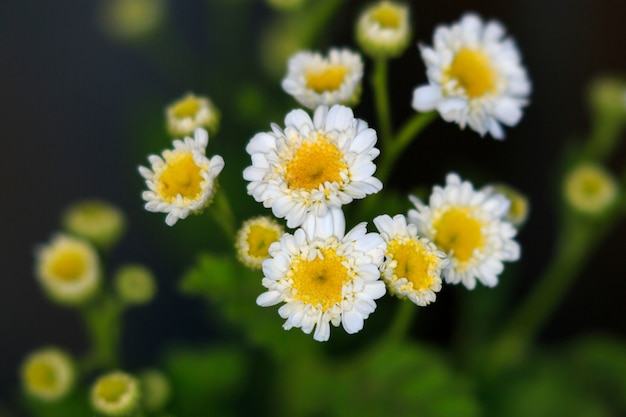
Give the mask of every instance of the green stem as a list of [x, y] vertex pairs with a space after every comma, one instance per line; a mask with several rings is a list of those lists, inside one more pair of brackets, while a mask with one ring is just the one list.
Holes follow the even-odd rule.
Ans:
[[396, 310], [395, 316], [391, 325], [382, 341], [384, 343], [397, 343], [403, 340], [410, 328], [416, 313], [417, 306], [408, 300], [399, 300], [399, 304]]
[[306, 18], [304, 21], [306, 25], [301, 32], [303, 46], [308, 47], [312, 47], [315, 41], [320, 38], [320, 33], [328, 27], [328, 21], [345, 0], [320, 0], [313, 2], [313, 7], [306, 11]]
[[623, 120], [612, 115], [597, 114], [594, 120], [590, 137], [583, 154], [589, 159], [603, 161], [610, 157], [611, 153], [614, 149], [624, 124]]
[[123, 309], [120, 303], [116, 300], [112, 298], [103, 298], [97, 302], [85, 307], [82, 311], [82, 316], [91, 344], [91, 351], [84, 365], [85, 373], [95, 369], [113, 369], [119, 366], [119, 347], [121, 328], [120, 318]]
[[388, 61], [384, 58], [377, 58], [374, 62], [374, 70], [371, 81], [375, 99], [375, 103], [379, 125], [379, 138], [385, 148], [391, 139], [392, 133], [392, 125], [389, 101], [388, 80]]
[[213, 203], [209, 207], [209, 211], [220, 228], [221, 228], [228, 238], [234, 241], [236, 236], [236, 227], [237, 223], [236, 218], [230, 204], [227, 196], [223, 190], [217, 190]]

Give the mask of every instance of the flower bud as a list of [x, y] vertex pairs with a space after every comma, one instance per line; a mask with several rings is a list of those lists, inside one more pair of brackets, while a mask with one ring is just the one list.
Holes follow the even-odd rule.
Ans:
[[125, 218], [123, 213], [115, 206], [106, 202], [97, 200], [87, 200], [75, 204], [71, 206], [65, 211], [62, 221], [65, 230], [72, 234], [83, 238], [89, 241], [99, 248], [108, 249], [118, 242], [124, 231], [125, 227]]
[[140, 41], [152, 35], [162, 25], [166, 15], [166, 2], [163, 0], [107, 0], [102, 2], [102, 7], [100, 11], [100, 22], [103, 30], [112, 37], [124, 41]]
[[573, 208], [580, 212], [591, 215], [599, 215], [603, 213], [617, 200], [618, 188], [616, 181], [611, 174], [606, 171], [603, 167], [592, 163], [585, 163], [579, 165], [571, 170], [567, 173], [564, 184], [564, 194], [566, 202]]
[[166, 108], [166, 117], [167, 127], [170, 135], [175, 137], [192, 136], [196, 128], [205, 128], [213, 136], [218, 130], [221, 116], [217, 108], [209, 98], [201, 96], [197, 96], [188, 92], [185, 96], [174, 102]]
[[521, 226], [525, 222], [528, 217], [529, 211], [529, 203], [527, 197], [516, 189], [506, 184], [497, 184], [493, 186], [495, 192], [504, 196], [510, 201], [510, 206], [508, 212], [505, 214], [504, 219], [510, 222], [517, 227]]
[[261, 216], [250, 219], [243, 224], [237, 235], [236, 241], [237, 255], [239, 260], [247, 266], [253, 269], [261, 269], [263, 261], [269, 256], [269, 248], [271, 244], [279, 240], [284, 232], [283, 227], [270, 217], [265, 216]]
[[154, 298], [156, 291], [155, 279], [151, 271], [141, 265], [126, 265], [118, 270], [114, 278], [115, 286], [117, 293], [122, 300], [128, 304], [138, 305], [148, 303]]
[[115, 371], [100, 377], [93, 385], [91, 391], [91, 402], [93, 409], [102, 414], [108, 416], [130, 416], [138, 407], [141, 399], [141, 395], [138, 381], [133, 377], [126, 373], [119, 371]]
[[59, 400], [66, 396], [72, 389], [76, 378], [74, 361], [68, 354], [57, 348], [49, 347], [32, 352], [24, 361], [21, 368], [21, 375], [22, 385], [26, 393], [39, 400], [51, 402]]
[[151, 369], [143, 371], [139, 375], [139, 380], [141, 388], [144, 408], [147, 412], [152, 413], [162, 410], [170, 399], [171, 389], [169, 381], [163, 373], [157, 370]]
[[369, 7], [363, 11], [358, 20], [356, 28], [356, 41], [364, 52], [371, 57], [395, 57], [401, 55], [410, 43], [411, 35], [411, 28], [409, 20], [409, 10], [407, 6], [387, 1], [381, 1]]

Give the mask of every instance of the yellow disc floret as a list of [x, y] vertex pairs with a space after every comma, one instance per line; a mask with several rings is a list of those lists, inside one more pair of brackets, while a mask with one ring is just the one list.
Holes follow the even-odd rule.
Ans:
[[346, 169], [346, 165], [344, 161], [342, 152], [324, 136], [320, 135], [316, 141], [312, 142], [305, 142], [295, 153], [293, 157], [286, 167], [285, 178], [289, 188], [311, 190], [316, 189], [327, 182], [341, 182], [341, 172]]
[[21, 375], [23, 387], [28, 394], [36, 398], [46, 401], [54, 401], [60, 399], [69, 393], [72, 388], [74, 382], [75, 376], [73, 360], [64, 352], [55, 348], [44, 348], [32, 353], [31, 353], [22, 366]]
[[259, 216], [246, 221], [238, 232], [237, 237], [236, 244], [238, 259], [247, 266], [254, 269], [261, 269], [263, 261], [269, 256], [269, 248], [271, 244], [278, 241], [284, 232], [283, 227], [270, 217], [264, 216]]
[[457, 80], [459, 85], [464, 89], [469, 98], [474, 98], [481, 97], [491, 92], [495, 89], [496, 81], [496, 76], [489, 59], [483, 52], [466, 48], [462, 48], [456, 55], [448, 70], [448, 75], [452, 78]]
[[196, 199], [202, 190], [201, 185], [203, 180], [201, 167], [196, 164], [192, 153], [186, 152], [179, 152], [166, 159], [166, 166], [158, 180], [158, 186], [157, 191], [166, 201], [171, 202], [179, 195], [185, 198], [192, 199]]
[[392, 261], [396, 261], [397, 264], [394, 270], [394, 275], [398, 278], [405, 278], [411, 283], [416, 291], [421, 291], [429, 289], [435, 279], [431, 274], [431, 269], [441, 263], [441, 259], [434, 255], [425, 253], [421, 245], [417, 240], [407, 239], [404, 241], [394, 240], [388, 243], [387, 254]]
[[49, 266], [51, 274], [52, 274], [59, 280], [67, 282], [78, 281], [83, 275], [87, 267], [87, 262], [83, 248], [80, 246], [69, 246], [57, 253], [55, 257], [51, 258]]
[[200, 108], [200, 103], [198, 99], [194, 96], [190, 94], [185, 97], [179, 101], [173, 104], [171, 110], [174, 116], [179, 118], [192, 117], [196, 116]]
[[459, 262], [464, 263], [470, 260], [475, 250], [482, 248], [485, 243], [485, 239], [482, 231], [483, 223], [472, 215], [469, 209], [464, 207], [453, 207], [444, 212], [439, 219], [434, 222], [434, 231], [435, 229], [434, 243], [445, 252], [458, 260]]
[[294, 298], [307, 304], [318, 306], [322, 311], [326, 311], [336, 304], [341, 302], [343, 298], [343, 286], [350, 278], [349, 269], [344, 265], [346, 258], [337, 254], [335, 250], [327, 248], [321, 250], [321, 255], [312, 260], [301, 258], [295, 260], [288, 276], [293, 282]]
[[400, 26], [401, 22], [401, 18], [398, 7], [399, 6], [391, 4], [388, 2], [383, 2], [371, 11], [371, 18], [383, 27], [387, 28], [396, 29]]
[[342, 65], [330, 65], [320, 70], [309, 70], [305, 72], [306, 83], [307, 87], [319, 94], [328, 91], [335, 91], [339, 89], [344, 81], [348, 69]]

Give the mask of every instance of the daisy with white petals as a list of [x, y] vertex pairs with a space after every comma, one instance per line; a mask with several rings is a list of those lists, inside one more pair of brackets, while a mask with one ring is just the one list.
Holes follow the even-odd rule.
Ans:
[[496, 139], [503, 139], [505, 135], [501, 124], [512, 126], [516, 125], [522, 117], [522, 108], [526, 105], [531, 86], [517, 48], [511, 37], [505, 37], [505, 28], [499, 23], [494, 21], [484, 22], [475, 14], [466, 14], [459, 22], [449, 26], [440, 26], [435, 30], [433, 47], [420, 46], [422, 56], [427, 68], [428, 85], [418, 87], [414, 92], [412, 106], [419, 111], [428, 111], [436, 109], [444, 120], [457, 123], [463, 128], [468, 125], [482, 136], [488, 133]]
[[161, 156], [151, 154], [148, 158], [151, 165], [151, 170], [140, 165], [139, 172], [144, 177], [149, 190], [142, 193], [142, 198], [147, 201], [145, 207], [147, 211], [167, 213], [165, 223], [172, 227], [179, 219], [184, 219], [191, 213], [199, 212], [209, 205], [214, 195], [216, 188], [216, 179], [224, 166], [224, 160], [219, 154], [209, 159], [205, 153], [205, 149], [208, 144], [208, 133], [202, 129], [195, 129], [194, 139], [187, 137], [183, 140], [177, 140], [173, 142], [174, 149], [165, 150]]
[[445, 253], [439, 250], [430, 240], [418, 236], [416, 224], [408, 224], [404, 215], [397, 215], [392, 218], [387, 215], [382, 215], [375, 218], [374, 222], [379, 232], [387, 244], [387, 248], [385, 252], [385, 261], [382, 267], [382, 276], [388, 287], [390, 292], [401, 298], [407, 298], [418, 306], [425, 306], [435, 301], [437, 292], [441, 290], [441, 277], [442, 271], [448, 264]]
[[303, 110], [295, 110], [286, 115], [284, 131], [272, 124], [272, 132], [259, 133], [252, 138], [245, 150], [251, 155], [252, 165], [244, 170], [243, 176], [248, 182], [248, 193], [267, 208], [271, 208], [277, 218], [286, 218], [288, 228], [294, 228], [302, 225], [308, 214], [317, 217], [327, 216], [329, 208], [338, 207], [382, 190], [382, 183], [373, 176], [376, 169], [373, 160], [380, 152], [374, 146], [377, 139], [376, 132], [363, 121], [355, 118], [351, 109], [337, 105], [330, 108], [321, 105], [315, 112], [313, 119]]
[[352, 334], [362, 330], [365, 320], [376, 308], [375, 300], [385, 295], [385, 285], [380, 279], [378, 265], [383, 261], [385, 242], [377, 233], [367, 233], [365, 223], [361, 223], [344, 236], [344, 229], [318, 227], [314, 230], [297, 229], [294, 234], [286, 234], [270, 247], [270, 258], [264, 261], [263, 266], [264, 277], [261, 283], [269, 290], [257, 297], [257, 304], [261, 306], [271, 306], [285, 302], [279, 309], [280, 316], [286, 320], [283, 327], [287, 330], [294, 327], [299, 328], [308, 335], [315, 329], [314, 340], [325, 341], [330, 338], [330, 324], [337, 327], [341, 324], [348, 334]]
[[363, 72], [363, 63], [359, 54], [346, 49], [338, 49], [334, 48], [329, 51], [327, 58], [318, 53], [307, 51], [298, 52], [289, 59], [288, 66], [288, 72], [282, 83], [283, 90], [294, 97], [303, 106], [313, 109], [320, 105], [344, 104], [349, 106], [357, 103], [360, 97]]
[[498, 276], [503, 270], [503, 261], [516, 261], [520, 255], [520, 247], [514, 239], [517, 231], [512, 224], [502, 219], [508, 212], [510, 202], [502, 195], [493, 193], [492, 187], [476, 191], [470, 182], [461, 180], [457, 174], [448, 174], [445, 187], [435, 186], [429, 200], [429, 205], [424, 205], [416, 197], [411, 198], [417, 209], [408, 212], [409, 221], [417, 225], [419, 233], [434, 242], [437, 247], [448, 255], [450, 263], [444, 272], [446, 282], [454, 284], [461, 282], [469, 289], [474, 289], [477, 279], [485, 286], [492, 287], [498, 284]]
[[213, 135], [217, 132], [220, 122], [220, 112], [214, 104], [208, 97], [198, 96], [188, 92], [186, 95], [173, 103], [166, 108], [166, 120], [169, 133], [174, 137], [178, 137], [190, 135], [198, 128], [203, 128], [209, 131]]

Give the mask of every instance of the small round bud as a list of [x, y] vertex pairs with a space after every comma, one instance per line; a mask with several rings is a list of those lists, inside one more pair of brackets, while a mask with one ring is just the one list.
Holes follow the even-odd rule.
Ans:
[[618, 187], [616, 181], [611, 174], [607, 172], [604, 168], [598, 165], [590, 163], [584, 163], [572, 169], [566, 176], [564, 184], [564, 195], [567, 202], [572, 208], [583, 213], [591, 215], [598, 215], [604, 213], [616, 200], [618, 192]]
[[115, 206], [103, 201], [95, 200], [87, 200], [75, 204], [71, 206], [65, 211], [62, 221], [64, 229], [70, 233], [86, 239], [96, 246], [104, 249], [108, 249], [118, 242], [124, 231], [125, 227], [125, 218], [123, 213]]
[[144, 408], [147, 412], [152, 413], [157, 412], [162, 410], [170, 399], [171, 389], [169, 381], [163, 373], [157, 370], [152, 369], [150, 370], [145, 370], [139, 374], [139, 380], [141, 388]]
[[157, 31], [164, 22], [166, 14], [166, 4], [165, 0], [107, 0], [102, 2], [100, 13], [100, 22], [103, 30], [112, 37], [124, 41], [139, 41], [148, 37]]
[[529, 205], [528, 198], [516, 189], [506, 184], [497, 184], [493, 186], [495, 193], [501, 194], [510, 201], [510, 205], [509, 210], [503, 218], [518, 227], [520, 226], [527, 220], [529, 213]]
[[269, 248], [272, 243], [277, 242], [284, 233], [283, 227], [272, 218], [265, 216], [261, 216], [246, 220], [239, 231], [237, 232], [236, 245], [238, 259], [247, 266], [253, 269], [261, 269], [263, 261], [269, 256]]
[[364, 52], [371, 57], [397, 57], [406, 49], [410, 42], [411, 36], [411, 28], [409, 20], [409, 10], [407, 6], [387, 1], [381, 1], [369, 7], [363, 11], [358, 20], [356, 28], [356, 41]]
[[22, 385], [26, 393], [34, 398], [44, 401], [53, 402], [61, 399], [67, 395], [73, 387], [76, 378], [74, 361], [68, 354], [57, 348], [50, 347], [38, 350], [30, 354], [23, 363], [21, 369], [21, 377]]
[[589, 89], [589, 100], [592, 107], [595, 112], [613, 117], [626, 118], [626, 81], [618, 78], [613, 78], [607, 77], [605, 78], [599, 78], [593, 81]]
[[40, 247], [36, 254], [36, 276], [46, 292], [53, 300], [61, 304], [74, 306], [83, 304], [93, 297], [99, 288], [100, 280], [100, 264], [98, 256], [93, 247], [83, 240], [59, 233], [50, 244]]
[[218, 131], [221, 115], [217, 108], [209, 98], [201, 96], [197, 96], [188, 92], [185, 96], [169, 105], [166, 109], [166, 120], [169, 133], [174, 137], [193, 136], [195, 129], [200, 128], [205, 128], [211, 136]]
[[126, 373], [119, 371], [115, 371], [100, 377], [93, 385], [91, 391], [91, 403], [94, 410], [107, 416], [130, 416], [138, 407], [141, 399], [141, 395], [138, 381], [133, 377]]
[[156, 291], [155, 279], [151, 271], [141, 265], [126, 265], [118, 270], [114, 278], [115, 286], [117, 293], [122, 300], [128, 304], [138, 305], [148, 303], [154, 298]]

